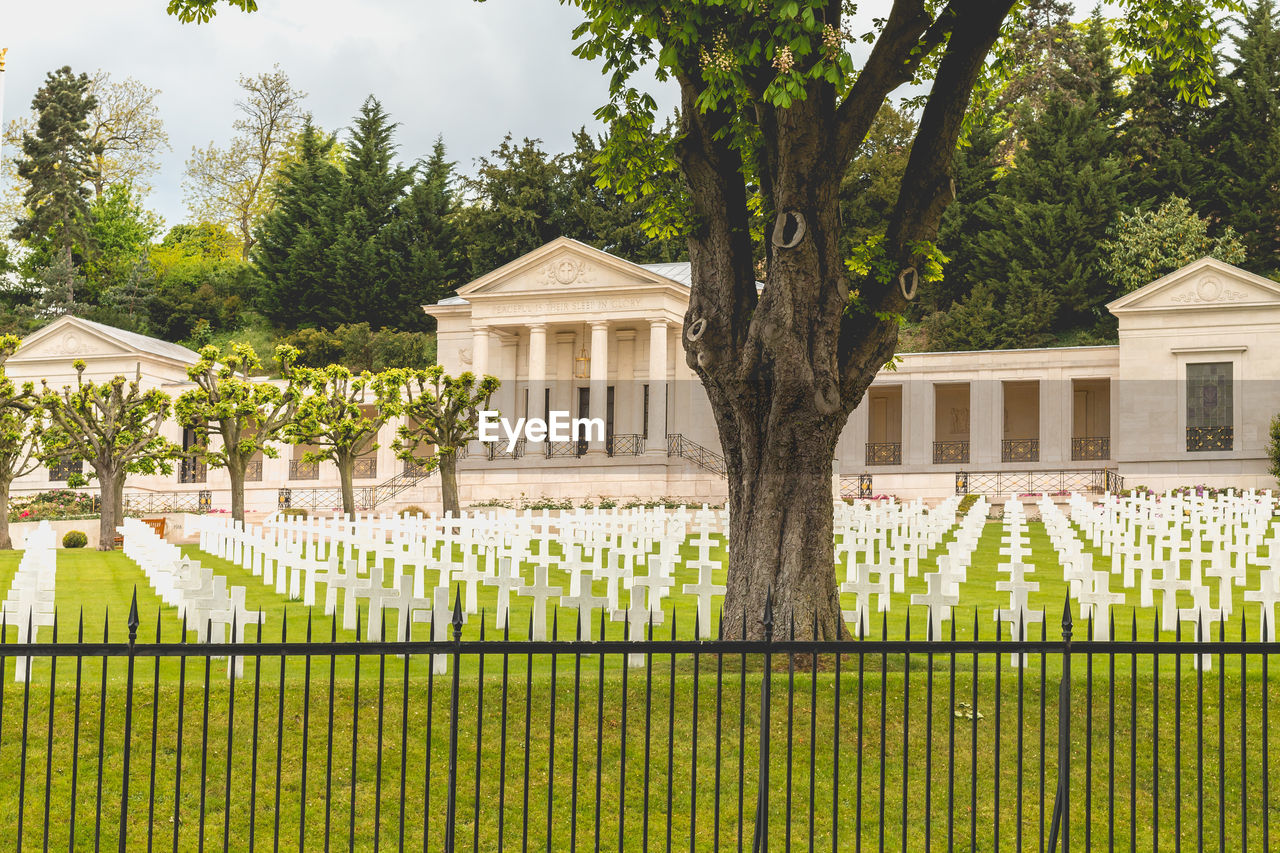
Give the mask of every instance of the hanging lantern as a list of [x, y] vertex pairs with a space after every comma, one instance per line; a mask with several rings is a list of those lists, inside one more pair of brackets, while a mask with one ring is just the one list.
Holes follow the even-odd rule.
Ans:
[[585, 380], [590, 378], [590, 365], [591, 361], [590, 352], [587, 345], [586, 329], [583, 325], [582, 344], [574, 361], [574, 378], [580, 380]]

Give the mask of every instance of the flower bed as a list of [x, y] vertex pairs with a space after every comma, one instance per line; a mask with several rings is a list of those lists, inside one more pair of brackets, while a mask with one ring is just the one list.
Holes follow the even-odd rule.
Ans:
[[98, 516], [96, 496], [69, 490], [63, 489], [49, 491], [11, 499], [9, 503], [9, 522], [20, 522], [49, 520], [84, 519]]

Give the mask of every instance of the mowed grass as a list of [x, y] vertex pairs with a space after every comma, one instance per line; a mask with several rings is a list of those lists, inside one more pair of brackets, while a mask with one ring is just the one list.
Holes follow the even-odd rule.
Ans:
[[[279, 842], [288, 849], [399, 849], [403, 814], [405, 847], [442, 849], [447, 805], [452, 675], [431, 675], [427, 659], [365, 656], [355, 657], [246, 661], [246, 678], [230, 683], [224, 660], [154, 661], [142, 648], [135, 666], [132, 707], [127, 709], [127, 661], [101, 659], [80, 661], [78, 734], [76, 660], [39, 661], [30, 686], [15, 683], [6, 667], [0, 723], [0, 767], [24, 769], [0, 782], [0, 847], [16, 845], [20, 801], [25, 844], [75, 849], [118, 845], [126, 720], [131, 727], [126, 849], [172, 848], [185, 849], [258, 849]], [[537, 848], [595, 849], [598, 817], [600, 847], [635, 850], [676, 848], [736, 849], [739, 827], [750, 849], [759, 784], [763, 661], [736, 657], [655, 655], [637, 670], [615, 658], [515, 655], [464, 659], [458, 687], [457, 837], [459, 849]], [[1022, 672], [992, 658], [852, 654], [823, 660], [816, 677], [779, 657], [771, 671], [769, 829], [773, 849], [810, 849], [826, 849], [850, 849], [854, 841], [902, 849], [997, 849], [1039, 846], [1042, 818], [1047, 832], [1056, 783], [1059, 661], [1032, 659]], [[1280, 785], [1263, 712], [1277, 710], [1276, 659], [1263, 681], [1262, 658], [1214, 660], [1211, 673], [1195, 671], [1188, 656], [1163, 656], [1157, 674], [1149, 656], [1092, 659], [1077, 654], [1072, 667], [1072, 846], [1088, 850], [1159, 844], [1219, 849], [1219, 802], [1226, 849], [1264, 849], [1263, 827], [1280, 832], [1274, 792], [1264, 804], [1261, 784]], [[181, 625], [124, 555], [59, 551], [59, 639], [74, 637], [81, 603], [87, 640], [102, 639], [107, 612], [111, 639], [124, 639], [129, 597], [137, 583], [143, 640], [180, 639]], [[247, 589], [249, 604], [264, 611], [263, 640], [304, 637], [355, 639], [329, 618], [276, 594], [243, 569], [200, 553], [203, 562]], [[1008, 600], [994, 589], [1000, 526], [994, 521], [983, 536], [954, 621], [957, 637], [970, 637], [995, 638], [990, 611]], [[1032, 524], [1033, 557], [1050, 638], [1057, 638], [1066, 591], [1042, 528]], [[655, 636], [692, 635], [694, 608], [687, 596], [675, 595]], [[906, 600], [896, 595], [893, 608], [869, 633], [906, 634]], [[528, 606], [517, 598], [510, 635], [527, 635]], [[924, 637], [925, 610], [911, 607], [911, 636]], [[560, 610], [560, 636], [573, 635], [576, 614]], [[1151, 636], [1154, 612], [1138, 612], [1139, 636]], [[0, 579], [11, 576], [17, 555], [0, 554]], [[463, 636], [479, 637], [480, 618], [470, 615]], [[926, 589], [918, 576], [907, 580], [907, 593]], [[480, 604], [492, 615], [494, 594], [485, 590]], [[1256, 605], [1250, 604], [1249, 635], [1256, 636]], [[620, 638], [624, 626], [610, 622], [606, 635]]]

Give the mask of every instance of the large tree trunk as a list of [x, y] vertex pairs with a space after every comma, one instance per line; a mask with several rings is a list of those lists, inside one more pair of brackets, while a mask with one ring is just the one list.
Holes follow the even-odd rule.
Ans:
[[[773, 596], [774, 636], [831, 639], [845, 635], [833, 568], [831, 469], [836, 442], [851, 413], [897, 345], [898, 320], [933, 258], [930, 250], [946, 205], [955, 194], [949, 171], [972, 89], [1011, 3], [1001, 0], [958, 12], [952, 6], [937, 28], [919, 4], [894, 4], [882, 35], [845, 99], [820, 80], [788, 108], [775, 108], [763, 94], [764, 81], [753, 81], [758, 144], [736, 147], [736, 105], [707, 106], [701, 72], [680, 75], [682, 132], [677, 152], [695, 210], [689, 239], [693, 286], [683, 332], [687, 361], [706, 387], [726, 457], [732, 511], [729, 574], [723, 625], [726, 636], [762, 637], [767, 600]], [[908, 81], [926, 52], [916, 52], [917, 41], [935, 47], [946, 42], [882, 243], [872, 247], [870, 272], [857, 278], [855, 300], [840, 249], [839, 188], [844, 171], [888, 93]], [[747, 179], [758, 184], [765, 235], [767, 284], [757, 296]], [[754, 159], [746, 168], [744, 151]]]
[[441, 491], [443, 511], [447, 513], [453, 513], [456, 518], [460, 513], [460, 503], [457, 480], [457, 452], [439, 454], [439, 469], [441, 480]]
[[0, 482], [0, 550], [9, 550], [13, 549], [9, 526], [9, 512], [10, 490], [11, 484], [7, 482]]
[[123, 520], [123, 475], [117, 476], [108, 472], [98, 471], [100, 494], [100, 521], [98, 550], [113, 550], [117, 527]]

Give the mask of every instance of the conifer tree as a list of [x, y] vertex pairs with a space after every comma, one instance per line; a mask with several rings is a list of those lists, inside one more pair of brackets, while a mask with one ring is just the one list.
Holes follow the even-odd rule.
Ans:
[[90, 199], [95, 173], [95, 163], [102, 146], [90, 139], [88, 117], [97, 103], [90, 91], [91, 81], [85, 73], [75, 75], [68, 65], [47, 74], [45, 83], [34, 96], [31, 106], [37, 117], [34, 131], [23, 132], [17, 168], [18, 177], [26, 183], [23, 198], [24, 213], [17, 218], [11, 237], [24, 241], [33, 251], [30, 261], [32, 268], [49, 267], [56, 258], [62, 258], [67, 288], [72, 286], [69, 269], [83, 258], [89, 243]]
[[296, 158], [283, 168], [279, 183], [277, 204], [259, 230], [253, 256], [262, 281], [258, 307], [270, 321], [284, 328], [303, 325], [334, 326], [344, 321], [350, 287], [336, 293], [331, 290], [333, 275], [329, 250], [335, 229], [334, 210], [342, 179], [341, 173], [330, 157], [337, 140], [318, 129], [307, 116], [298, 140]]
[[1256, 0], [1240, 21], [1240, 32], [1230, 36], [1236, 51], [1236, 64], [1222, 86], [1222, 99], [1214, 109], [1205, 137], [1213, 142], [1208, 161], [1213, 178], [1206, 183], [1204, 212], [1232, 227], [1240, 235], [1246, 250], [1244, 267], [1262, 273], [1280, 271], [1280, 22], [1274, 0]]

